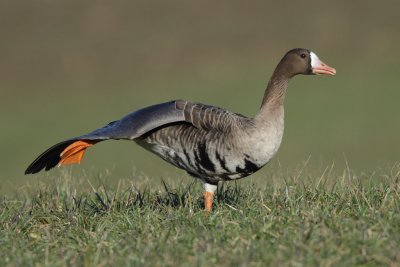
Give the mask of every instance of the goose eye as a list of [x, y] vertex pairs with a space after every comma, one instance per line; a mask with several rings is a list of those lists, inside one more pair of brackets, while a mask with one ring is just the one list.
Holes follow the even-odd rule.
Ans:
[[300, 56], [302, 57], [300, 58], [306, 58], [306, 54], [304, 53], [303, 52]]

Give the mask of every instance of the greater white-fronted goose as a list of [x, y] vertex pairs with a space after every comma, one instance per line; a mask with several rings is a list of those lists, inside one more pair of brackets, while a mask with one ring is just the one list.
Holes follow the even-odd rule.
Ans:
[[276, 153], [281, 143], [284, 127], [284, 99], [289, 80], [296, 75], [324, 74], [331, 75], [336, 73], [335, 69], [325, 64], [310, 50], [297, 48], [287, 52], [277, 66], [271, 78], [265, 91], [260, 110], [254, 118], [249, 118], [217, 107], [181, 100], [172, 101], [143, 108], [90, 133], [61, 142], [48, 149], [32, 162], [26, 170], [24, 174], [34, 174], [44, 169], [49, 170], [57, 165], [80, 163], [87, 148], [101, 141], [112, 139], [134, 140], [137, 144], [154, 153], [173, 165], [186, 171], [192, 176], [199, 179], [204, 183], [205, 195], [205, 210], [212, 211], [213, 196], [219, 182], [239, 179], [252, 174], [265, 165]]

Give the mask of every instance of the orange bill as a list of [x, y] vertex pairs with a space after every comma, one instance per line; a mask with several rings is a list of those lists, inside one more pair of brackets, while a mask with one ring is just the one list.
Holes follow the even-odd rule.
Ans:
[[329, 66], [320, 60], [316, 54], [312, 52], [310, 52], [311, 57], [311, 61], [312, 71], [314, 74], [318, 74], [335, 75], [336, 73], [336, 69], [332, 67]]

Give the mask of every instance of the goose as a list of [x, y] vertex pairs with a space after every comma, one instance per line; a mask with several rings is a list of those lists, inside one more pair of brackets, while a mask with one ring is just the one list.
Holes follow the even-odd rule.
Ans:
[[259, 111], [253, 118], [244, 116], [218, 107], [182, 100], [177, 100], [154, 105], [140, 109], [89, 133], [60, 142], [51, 147], [36, 158], [26, 169], [25, 174], [34, 174], [44, 169], [47, 171], [57, 166], [80, 163], [87, 148], [106, 140], [132, 140], [147, 150], [157, 155], [169, 163], [186, 171], [189, 175], [202, 181], [204, 189], [204, 203], [206, 211], [212, 211], [213, 199], [219, 182], [239, 179], [251, 175], [267, 164], [276, 153], [281, 143], [284, 129], [284, 100], [289, 80], [298, 74], [309, 75], [315, 74], [336, 75], [336, 70], [321, 61], [315, 53], [307, 49], [297, 48], [287, 52], [278, 64], [271, 77], [264, 94]]

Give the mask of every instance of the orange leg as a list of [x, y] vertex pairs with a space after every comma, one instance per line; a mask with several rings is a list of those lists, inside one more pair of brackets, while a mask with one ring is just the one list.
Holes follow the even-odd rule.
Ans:
[[205, 190], [204, 197], [205, 209], [207, 212], [211, 212], [212, 211], [212, 207], [214, 195], [214, 193], [217, 189], [217, 185], [213, 184], [210, 184], [204, 181], [203, 180], [203, 185]]
[[212, 210], [212, 208], [214, 193], [212, 192], [205, 192], [204, 194], [205, 206], [205, 210], [209, 212], [213, 211]]

